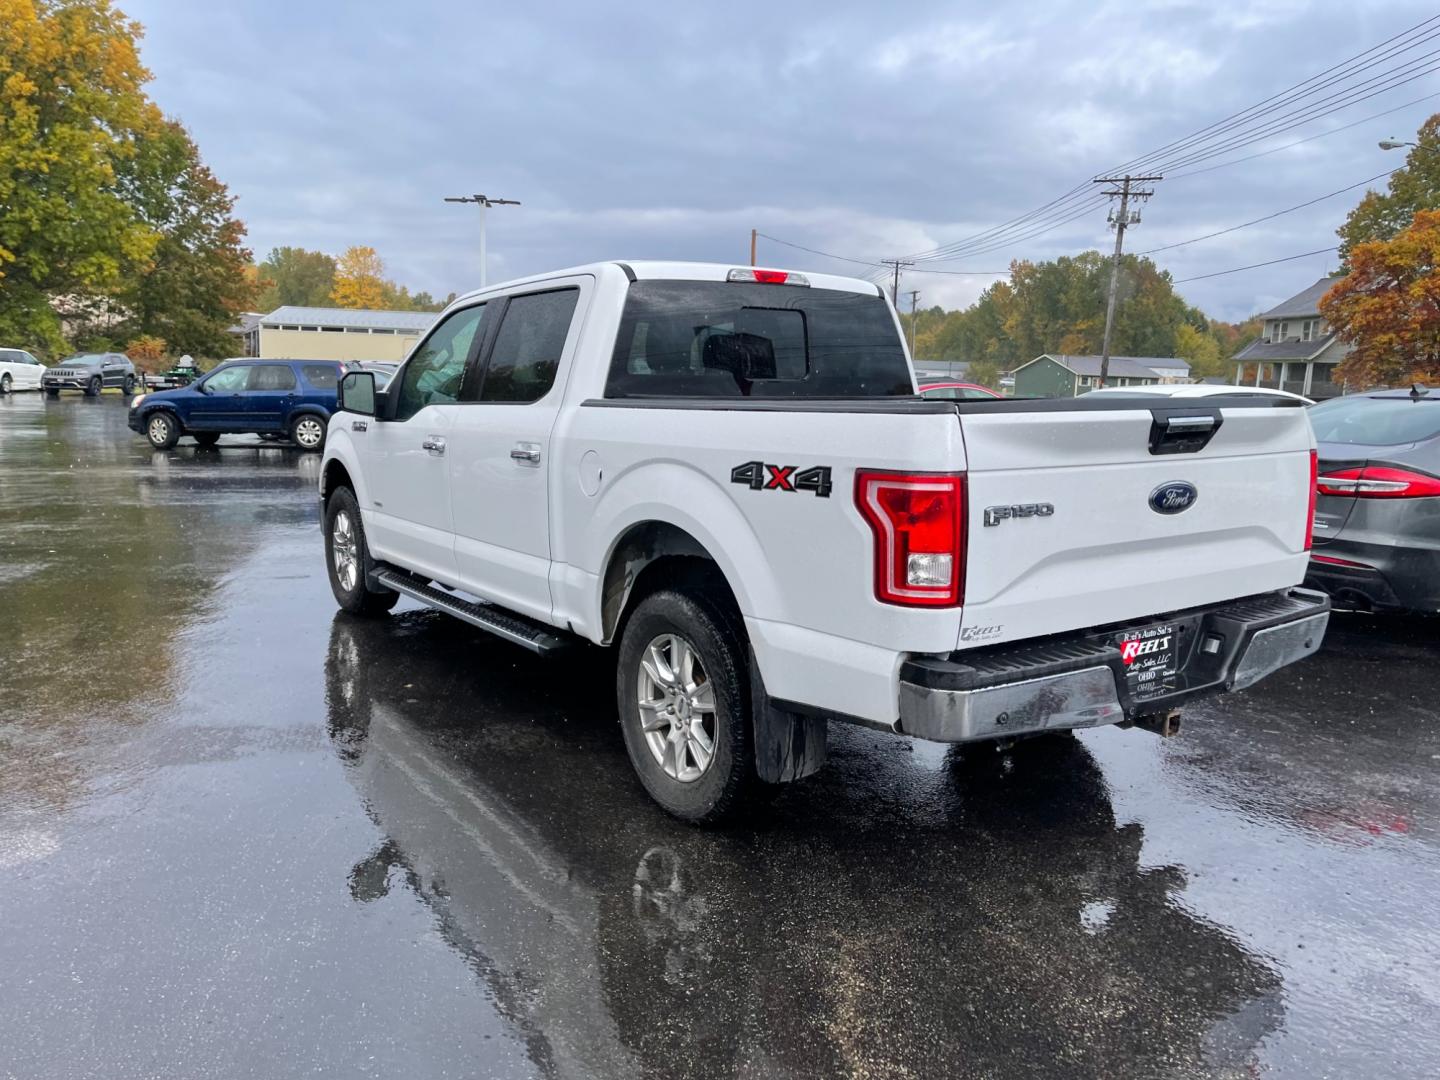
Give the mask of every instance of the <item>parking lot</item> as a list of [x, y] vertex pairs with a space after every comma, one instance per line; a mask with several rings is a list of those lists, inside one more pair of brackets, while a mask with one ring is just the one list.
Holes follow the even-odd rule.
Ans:
[[1180, 739], [1109, 728], [996, 756], [831, 725], [831, 764], [738, 827], [706, 833], [673, 822], [645, 797], [623, 753], [606, 653], [543, 662], [443, 616], [406, 605], [372, 623], [338, 615], [325, 579], [318, 527], [317, 456], [243, 437], [156, 453], [126, 429], [122, 398], [0, 399], [0, 1075], [9, 1077], [280, 1076], [1220, 1076], [1433, 1076], [1440, 1056], [1440, 784], [1440, 623], [1337, 614], [1323, 652], [1256, 687], [1190, 709]]

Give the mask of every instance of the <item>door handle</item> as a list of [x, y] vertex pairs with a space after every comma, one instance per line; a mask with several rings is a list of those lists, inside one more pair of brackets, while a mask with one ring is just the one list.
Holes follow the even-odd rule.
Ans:
[[538, 465], [541, 460], [541, 452], [538, 444], [528, 443], [518, 443], [510, 452], [511, 459], [524, 464]]
[[446, 443], [445, 439], [439, 436], [432, 435], [425, 437], [422, 443], [422, 448], [429, 452], [433, 456], [443, 456], [446, 448]]

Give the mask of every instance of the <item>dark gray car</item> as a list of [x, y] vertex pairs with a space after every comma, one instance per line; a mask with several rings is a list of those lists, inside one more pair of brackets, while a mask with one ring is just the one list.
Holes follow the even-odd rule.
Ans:
[[104, 388], [117, 388], [127, 395], [132, 394], [136, 381], [135, 368], [127, 356], [120, 352], [74, 354], [43, 373], [41, 383], [47, 396], [56, 396], [61, 389], [75, 389], [84, 391], [88, 397], [98, 395]]
[[1403, 610], [1440, 613], [1440, 391], [1391, 390], [1331, 399], [1310, 409], [1319, 454], [1314, 543], [1306, 584], [1329, 593], [1338, 605], [1373, 610]]

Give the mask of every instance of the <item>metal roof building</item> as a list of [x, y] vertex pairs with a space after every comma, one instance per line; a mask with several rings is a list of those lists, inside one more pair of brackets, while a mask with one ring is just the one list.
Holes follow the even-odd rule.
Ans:
[[437, 312], [395, 311], [295, 306], [287, 304], [262, 317], [253, 333], [253, 345], [247, 338], [250, 354], [264, 358], [400, 361], [438, 318]]

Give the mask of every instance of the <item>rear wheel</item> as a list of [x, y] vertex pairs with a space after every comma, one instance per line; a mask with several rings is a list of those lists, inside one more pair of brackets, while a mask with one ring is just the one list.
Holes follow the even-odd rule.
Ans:
[[126, 375], [123, 380], [122, 385], [122, 391], [124, 395], [129, 396], [133, 394], [135, 385], [135, 377], [132, 375]]
[[627, 751], [644, 788], [670, 814], [693, 823], [715, 823], [745, 808], [748, 794], [758, 787], [753, 762], [751, 714], [744, 661], [744, 644], [716, 601], [707, 594], [661, 590], [642, 600], [628, 620], [620, 642], [617, 670], [617, 702]]
[[90, 379], [84, 391], [87, 396], [97, 396], [103, 391], [103, 383], [101, 377], [95, 376]]
[[181, 435], [180, 426], [175, 416], [167, 411], [159, 411], [151, 414], [146, 420], [145, 429], [147, 439], [155, 449], [164, 450], [172, 449], [177, 443]]
[[220, 433], [214, 432], [203, 432], [192, 435], [195, 441], [200, 447], [214, 447], [220, 438]]
[[329, 579], [335, 599], [341, 608], [354, 614], [370, 616], [388, 612], [398, 602], [399, 594], [391, 590], [370, 590], [367, 585], [367, 573], [373, 564], [368, 552], [361, 515], [353, 492], [347, 486], [336, 489], [326, 504], [325, 515], [326, 560]]
[[323, 448], [326, 435], [326, 426], [323, 419], [313, 414], [305, 414], [296, 418], [290, 425], [289, 434], [292, 441], [304, 451], [318, 451]]

